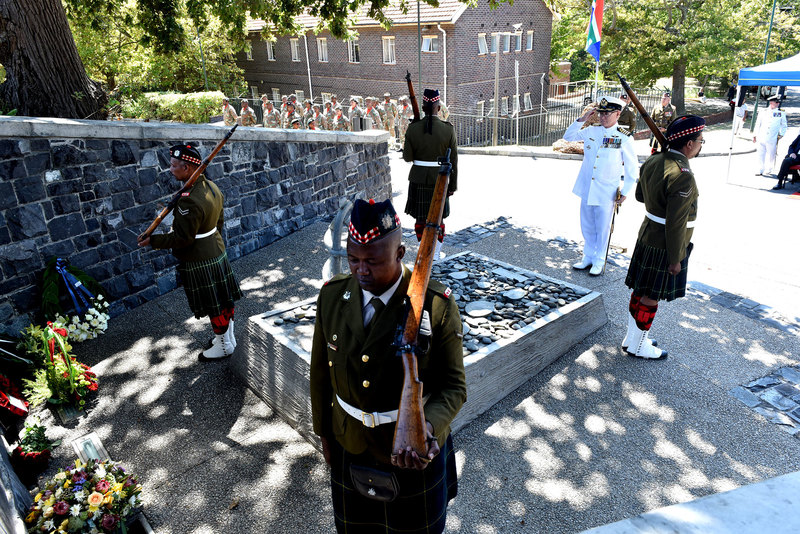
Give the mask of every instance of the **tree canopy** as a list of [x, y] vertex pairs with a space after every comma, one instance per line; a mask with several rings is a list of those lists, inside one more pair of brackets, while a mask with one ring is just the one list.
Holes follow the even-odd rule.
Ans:
[[[702, 79], [712, 76], [733, 80], [741, 67], [760, 64], [763, 60], [772, 7], [772, 0], [606, 0], [604, 17], [600, 69], [609, 77], [620, 71], [632, 84], [650, 85], [662, 77], [673, 77], [673, 101], [682, 112], [683, 87], [686, 76]], [[551, 56], [554, 60], [577, 57], [585, 45], [586, 32], [591, 2], [586, 0], [553, 0], [551, 5], [560, 15], [553, 32], [564, 40], [554, 44]], [[796, 53], [800, 48], [800, 0], [782, 0], [776, 12], [770, 42], [768, 61]]]

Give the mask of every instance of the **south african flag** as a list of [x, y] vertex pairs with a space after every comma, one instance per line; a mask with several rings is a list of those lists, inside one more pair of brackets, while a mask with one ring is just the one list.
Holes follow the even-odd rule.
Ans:
[[592, 10], [587, 32], [587, 38], [586, 51], [595, 58], [599, 62], [602, 31], [603, 12], [604, 6], [604, 0], [593, 0], [592, 5]]

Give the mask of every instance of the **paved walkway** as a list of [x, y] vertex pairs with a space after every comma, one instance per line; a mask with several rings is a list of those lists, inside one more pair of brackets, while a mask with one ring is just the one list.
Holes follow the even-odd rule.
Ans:
[[[726, 157], [699, 158], [693, 165], [700, 181], [702, 224], [698, 224], [696, 250], [690, 270], [692, 289], [686, 298], [661, 306], [652, 333], [672, 355], [664, 362], [645, 362], [624, 356], [618, 345], [624, 333], [629, 293], [624, 285], [625, 267], [642, 215], [641, 205], [625, 203], [613, 241], [618, 255], [603, 277], [592, 278], [569, 267], [578, 254], [577, 198], [569, 194], [580, 162], [464, 155], [448, 230], [458, 236], [448, 247], [476, 237], [475, 226], [495, 225], [468, 246], [473, 251], [602, 292], [610, 322], [456, 435], [461, 492], [450, 508], [447, 532], [495, 534], [543, 532], [572, 533], [800, 470], [800, 440], [746, 406], [732, 391], [782, 368], [799, 366], [800, 339], [792, 328], [799, 322], [796, 248], [776, 233], [796, 218], [797, 203], [788, 196], [772, 194], [748, 173], [754, 155], [735, 155], [730, 178], [725, 180]], [[145, 486], [146, 514], [157, 533], [330, 533], [333, 529], [326, 467], [319, 454], [236, 380], [225, 362], [200, 364], [195, 357], [211, 333], [207, 323], [190, 317], [182, 292], [175, 291], [111, 321], [107, 335], [75, 347], [75, 353], [99, 372], [100, 398], [84, 418], [51, 432], [65, 443], [55, 451], [54, 466], [72, 461], [71, 439], [96, 431], [113, 457], [136, 472]], [[233, 263], [246, 296], [237, 307], [236, 331], [243, 335], [246, 317], [317, 294], [326, 251], [321, 241], [325, 224], [315, 224]], [[408, 166], [394, 154], [391, 162], [396, 206], [403, 207]], [[774, 324], [735, 309], [747, 299], [776, 311]], [[413, 245], [406, 260], [413, 263]]]

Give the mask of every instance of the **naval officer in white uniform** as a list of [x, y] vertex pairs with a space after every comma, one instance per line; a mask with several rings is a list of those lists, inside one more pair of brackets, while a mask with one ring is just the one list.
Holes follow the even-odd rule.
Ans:
[[[572, 265], [576, 269], [585, 269], [591, 266], [590, 274], [596, 276], [603, 272], [612, 216], [616, 202], [622, 203], [636, 184], [638, 173], [638, 161], [634, 151], [633, 138], [617, 125], [617, 121], [625, 104], [621, 99], [608, 96], [601, 99], [596, 108], [590, 109], [569, 126], [564, 135], [566, 141], [584, 141], [584, 159], [572, 192], [581, 198], [580, 216], [584, 245], [582, 260]], [[599, 119], [599, 124], [582, 129], [584, 121], [592, 119], [596, 114]], [[616, 201], [618, 190], [621, 194]]]
[[753, 140], [757, 145], [757, 154], [759, 165], [759, 170], [755, 175], [767, 175], [772, 172], [774, 166], [778, 140], [785, 135], [787, 128], [787, 120], [785, 112], [779, 109], [780, 100], [778, 95], [774, 95], [768, 98], [769, 104], [769, 108], [763, 111], [759, 112], [755, 128]]

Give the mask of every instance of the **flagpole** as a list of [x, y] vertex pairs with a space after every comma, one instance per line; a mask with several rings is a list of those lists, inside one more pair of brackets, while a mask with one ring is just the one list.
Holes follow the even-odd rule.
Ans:
[[595, 74], [594, 89], [593, 98], [593, 102], [597, 102], [598, 100], [598, 96], [597, 92], [598, 88], [599, 70], [599, 60], [597, 60], [596, 63]]

